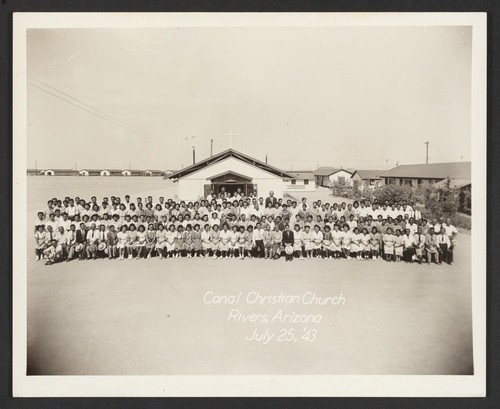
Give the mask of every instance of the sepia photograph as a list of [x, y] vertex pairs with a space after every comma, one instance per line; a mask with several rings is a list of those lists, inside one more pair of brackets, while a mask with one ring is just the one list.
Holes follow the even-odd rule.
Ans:
[[[13, 383], [55, 382], [76, 375], [78, 379], [160, 377], [163, 386], [155, 394], [187, 395], [184, 388], [168, 387], [170, 379], [227, 379], [248, 385], [222, 391], [220, 384], [207, 394], [291, 395], [316, 393], [316, 386], [286, 391], [287, 378], [336, 376], [317, 395], [344, 395], [343, 375], [386, 384], [380, 393], [417, 396], [439, 394], [479, 396], [484, 392], [484, 356], [485, 248], [485, 185], [485, 17], [479, 14], [414, 16], [333, 14], [260, 15], [202, 14], [64, 15], [44, 14], [16, 14], [14, 85], [14, 182], [19, 181], [13, 216], [23, 221], [14, 232], [14, 335], [19, 337]], [[417, 377], [428, 385], [418, 390], [419, 381], [396, 388], [401, 375]], [[438, 392], [439, 379], [457, 383]], [[37, 394], [33, 388], [19, 387], [20, 394]], [[100, 385], [99, 396], [116, 394]], [[56, 385], [39, 394], [57, 395]], [[360, 383], [360, 395], [374, 395]]]

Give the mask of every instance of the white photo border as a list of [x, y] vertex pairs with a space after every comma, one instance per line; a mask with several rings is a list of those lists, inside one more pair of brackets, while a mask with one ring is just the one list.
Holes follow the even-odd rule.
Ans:
[[[13, 397], [195, 397], [272, 396], [363, 397], [483, 397], [486, 393], [486, 144], [486, 13], [14, 13], [13, 37], [13, 307]], [[103, 28], [190, 27], [343, 26], [472, 26], [471, 108], [472, 198], [472, 269], [471, 280], [473, 323], [473, 349], [474, 375], [466, 376], [355, 375], [287, 376], [197, 376], [27, 376], [27, 242], [26, 238], [27, 180], [27, 120], [27, 30], [35, 28]]]

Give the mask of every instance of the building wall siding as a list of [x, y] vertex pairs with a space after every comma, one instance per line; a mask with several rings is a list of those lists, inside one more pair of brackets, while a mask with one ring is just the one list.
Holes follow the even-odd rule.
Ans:
[[205, 185], [210, 183], [210, 178], [224, 172], [233, 171], [248, 177], [252, 178], [252, 183], [257, 185], [259, 196], [267, 197], [270, 190], [274, 191], [276, 197], [282, 197], [284, 189], [284, 185], [283, 178], [253, 166], [236, 158], [231, 157], [224, 160], [208, 166], [186, 176], [178, 180], [178, 199], [191, 201], [196, 200], [204, 195], [204, 189]]

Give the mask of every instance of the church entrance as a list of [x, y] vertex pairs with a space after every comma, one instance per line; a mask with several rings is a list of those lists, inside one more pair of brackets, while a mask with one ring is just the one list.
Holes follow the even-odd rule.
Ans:
[[204, 189], [205, 198], [209, 194], [210, 190], [213, 190], [215, 194], [226, 192], [233, 194], [239, 189], [245, 195], [247, 195], [254, 191], [257, 191], [257, 185], [252, 183], [252, 178], [232, 171], [228, 171], [221, 174], [216, 175], [206, 180], [210, 182], [210, 183], [205, 184]]

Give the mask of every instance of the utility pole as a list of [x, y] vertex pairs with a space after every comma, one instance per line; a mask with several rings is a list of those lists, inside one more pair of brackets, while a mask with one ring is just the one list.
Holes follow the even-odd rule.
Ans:
[[428, 149], [429, 143], [428, 141], [424, 143], [426, 146], [426, 164], [428, 164]]
[[213, 139], [211, 139], [210, 152], [210, 156], [213, 156]]
[[35, 160], [35, 170], [37, 170], [37, 160]]
[[268, 156], [266, 152], [265, 161], [266, 165], [268, 162]]
[[193, 162], [194, 165], [196, 163], [195, 156], [195, 146], [192, 146]]

